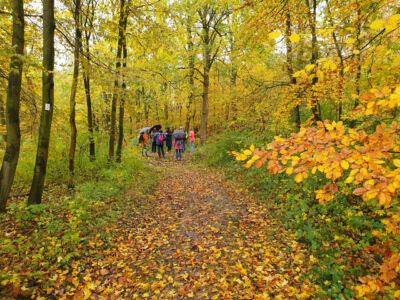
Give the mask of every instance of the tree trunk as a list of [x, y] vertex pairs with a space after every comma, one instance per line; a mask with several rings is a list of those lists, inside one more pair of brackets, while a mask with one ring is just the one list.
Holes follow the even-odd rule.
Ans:
[[[362, 13], [358, 3], [357, 2], [358, 7], [357, 8], [357, 30], [356, 45], [358, 52], [355, 56], [356, 65], [357, 69], [356, 74], [356, 92], [357, 96], [360, 96], [361, 89], [360, 84], [361, 86], [361, 42], [360, 38], [362, 25], [361, 23]], [[358, 97], [356, 97], [354, 105], [354, 109], [359, 105], [359, 101]]]
[[[2, 127], [6, 127], [6, 121], [5, 110], [5, 106], [4, 101], [3, 94], [0, 94], [0, 123]], [[6, 134], [5, 132], [2, 136], [2, 140], [1, 143], [5, 142], [6, 140]]]
[[[332, 37], [334, 41], [336, 51], [338, 56], [340, 60], [340, 68], [339, 72], [340, 76], [338, 86], [338, 95], [339, 99], [338, 104], [338, 121], [340, 121], [342, 117], [342, 112], [344, 93], [344, 60], [342, 52], [342, 50], [340, 47], [335, 31], [332, 32]], [[329, 16], [330, 24], [331, 27], [334, 28], [334, 24], [330, 9], [329, 0], [326, 0], [326, 3]]]
[[190, 128], [190, 120], [192, 116], [192, 107], [194, 100], [194, 66], [195, 58], [193, 50], [194, 44], [193, 45], [192, 30], [192, 26], [190, 17], [188, 17], [187, 24], [187, 44], [189, 56], [188, 66], [189, 68], [189, 89], [190, 89], [189, 93], [187, 109], [187, 113], [185, 127], [185, 131], [188, 132]]
[[6, 117], [7, 139], [6, 148], [0, 173], [0, 212], [4, 212], [6, 209], [6, 204], [8, 196], [12, 186], [18, 161], [20, 149], [20, 123], [19, 119], [20, 99], [23, 61], [22, 57], [24, 54], [24, 21], [23, 0], [13, 0], [12, 5], [13, 12], [12, 17], [13, 21], [12, 40], [12, 46], [15, 47], [15, 54], [12, 55], [10, 61], [10, 70], [8, 80], [8, 85], [6, 105]]
[[[285, 43], [286, 43], [286, 58], [287, 69], [288, 75], [291, 81], [292, 85], [296, 85], [296, 78], [292, 75], [294, 74], [293, 55], [293, 49], [290, 37], [292, 35], [291, 22], [291, 17], [290, 12], [287, 12], [286, 17]], [[294, 122], [297, 129], [300, 130], [301, 126], [300, 113], [300, 107], [298, 104], [294, 106], [293, 112]]]
[[54, 95], [54, 77], [53, 73], [54, 67], [54, 32], [55, 28], [54, 13], [54, 0], [43, 0], [43, 63], [42, 86], [42, 107], [41, 118], [39, 128], [38, 145], [33, 178], [28, 200], [28, 204], [37, 204], [41, 203], [43, 189], [46, 172], [50, 139], [51, 125], [53, 113]]
[[87, 107], [88, 119], [89, 142], [90, 160], [93, 161], [95, 160], [95, 143], [93, 133], [94, 132], [93, 127], [94, 127], [93, 122], [92, 102], [91, 102], [90, 81], [90, 77], [88, 73], [84, 73], [86, 74], [83, 74], [84, 78], [84, 86], [85, 90]]
[[109, 161], [112, 161], [114, 157], [115, 140], [116, 124], [116, 119], [117, 101], [119, 94], [119, 76], [120, 72], [123, 41], [124, 29], [124, 15], [125, 11], [124, 10], [125, 0], [120, 0], [120, 8], [119, 29], [119, 33], [118, 37], [116, 70], [116, 78], [114, 82], [114, 90], [112, 98], [111, 111], [110, 137], [109, 142]]
[[75, 24], [75, 34], [74, 57], [73, 76], [71, 89], [70, 102], [70, 123], [71, 135], [70, 139], [69, 160], [68, 169], [69, 171], [68, 188], [74, 188], [74, 164], [76, 148], [77, 132], [75, 117], [76, 117], [76, 94], [78, 82], [79, 72], [80, 55], [81, 45], [81, 39], [80, 16], [81, 4], [80, 0], [75, 0], [75, 10], [74, 14]]
[[[87, 116], [88, 120], [87, 120], [89, 136], [89, 156], [91, 161], [95, 161], [95, 143], [93, 133], [93, 126], [94, 128], [93, 119], [92, 103], [91, 99], [90, 80], [90, 42], [91, 32], [85, 29], [85, 50], [85, 54], [86, 58], [83, 65], [83, 78], [86, 98], [87, 110]], [[93, 22], [94, 8], [93, 7], [91, 18]], [[86, 28], [87, 24], [87, 20], [86, 18], [85, 28]]]
[[164, 103], [164, 107], [165, 117], [165, 121], [168, 125], [168, 104], [166, 103]]
[[203, 31], [203, 63], [203, 83], [202, 106], [202, 113], [200, 133], [200, 137], [201, 143], [206, 143], [207, 134], [208, 112], [208, 107], [209, 85], [209, 75], [211, 63], [211, 56], [209, 30], [209, 24], [204, 16], [202, 19]]
[[[311, 0], [306, 0], [306, 3], [309, 10], [309, 20], [311, 32], [312, 39], [311, 52], [312, 56], [311, 57], [311, 64], [315, 64], [318, 59], [318, 48], [316, 28], [316, 18], [317, 0], [312, 0], [312, 8], [309, 2]], [[318, 80], [318, 79], [315, 75], [312, 81], [311, 104], [311, 108], [313, 116], [313, 122], [321, 121], [321, 117], [319, 104], [317, 94], [313, 91], [314, 87]]]
[[125, 35], [127, 24], [127, 14], [125, 14], [123, 27], [123, 55], [122, 84], [122, 92], [120, 96], [120, 100], [119, 123], [119, 132], [117, 148], [116, 155], [117, 156], [116, 160], [117, 162], [121, 162], [124, 133], [124, 110], [126, 90], [125, 75], [125, 71], [127, 63], [126, 61], [127, 57], [126, 37]]

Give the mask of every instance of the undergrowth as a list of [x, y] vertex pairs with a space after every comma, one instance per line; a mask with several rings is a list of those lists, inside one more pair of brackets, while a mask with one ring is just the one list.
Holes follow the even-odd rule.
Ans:
[[[43, 203], [39, 205], [26, 206], [26, 198], [11, 199], [7, 213], [0, 216], [0, 225], [3, 229], [0, 234], [0, 263], [2, 267], [0, 273], [0, 296], [8, 297], [12, 294], [17, 295], [30, 295], [35, 288], [43, 292], [52, 285], [56, 278], [51, 279], [46, 276], [61, 268], [68, 274], [70, 267], [70, 263], [92, 254], [89, 250], [95, 248], [108, 249], [114, 247], [110, 241], [113, 232], [108, 229], [123, 218], [131, 218], [136, 214], [141, 203], [157, 184], [157, 177], [152, 169], [144, 164], [135, 154], [127, 151], [127, 155], [123, 157], [122, 163], [109, 164], [105, 158], [92, 162], [88, 162], [83, 176], [79, 177], [74, 192], [67, 190], [64, 185], [57, 184], [58, 178], [51, 175], [48, 181], [48, 189], [44, 195]], [[19, 184], [24, 181], [20, 179]]]

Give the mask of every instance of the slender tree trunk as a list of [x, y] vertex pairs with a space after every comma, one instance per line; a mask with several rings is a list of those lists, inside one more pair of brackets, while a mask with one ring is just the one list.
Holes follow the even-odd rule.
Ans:
[[88, 119], [89, 142], [89, 148], [90, 160], [93, 161], [95, 160], [95, 143], [93, 133], [94, 132], [93, 127], [94, 129], [93, 120], [93, 115], [91, 98], [90, 85], [90, 76], [87, 72], [84, 75], [84, 86], [85, 90], [87, 107]]
[[112, 98], [111, 113], [110, 135], [109, 144], [109, 160], [112, 161], [114, 157], [115, 140], [116, 126], [116, 114], [118, 97], [120, 92], [119, 89], [119, 76], [120, 72], [123, 41], [124, 30], [124, 26], [125, 0], [120, 0], [120, 11], [119, 26], [119, 30], [117, 50], [116, 74], [116, 78], [114, 82], [114, 90]]
[[[338, 95], [339, 99], [338, 104], [338, 121], [340, 121], [342, 117], [342, 110], [344, 94], [344, 60], [342, 52], [342, 50], [340, 47], [335, 31], [332, 32], [332, 37], [334, 41], [336, 51], [338, 56], [340, 60], [340, 67], [339, 74], [340, 76], [338, 86]], [[329, 15], [330, 24], [333, 29], [334, 27], [333, 19], [332, 17], [329, 2], [329, 0], [326, 0], [326, 3]]]
[[211, 63], [211, 56], [209, 30], [205, 17], [204, 17], [202, 21], [203, 25], [203, 82], [202, 108], [201, 128], [200, 133], [200, 137], [201, 143], [206, 143], [207, 134], [208, 112], [208, 107], [209, 85], [209, 75]]
[[208, 112], [208, 105], [209, 85], [209, 71], [207, 67], [205, 65], [204, 70], [203, 91], [202, 99], [203, 99], [202, 104], [202, 108], [201, 129], [201, 134], [200, 139], [201, 137], [201, 143], [205, 143], [206, 142], [207, 134]]
[[185, 127], [186, 132], [188, 132], [190, 128], [190, 120], [192, 116], [192, 107], [194, 100], [194, 66], [195, 58], [193, 48], [194, 47], [192, 33], [192, 26], [190, 17], [188, 17], [187, 24], [187, 44], [189, 56], [188, 64], [189, 70], [189, 92], [187, 109], [187, 113]]
[[[361, 89], [360, 85], [361, 85], [361, 42], [360, 37], [362, 25], [361, 22], [362, 14], [361, 9], [357, 1], [358, 8], [357, 6], [357, 30], [356, 45], [358, 52], [355, 56], [356, 68], [357, 68], [356, 75], [356, 93], [359, 97], [360, 95]], [[359, 104], [359, 99], [357, 98], [356, 97], [354, 105], [354, 110]]]
[[8, 80], [8, 85], [6, 105], [6, 117], [7, 139], [6, 148], [0, 173], [0, 212], [4, 212], [6, 209], [6, 202], [12, 186], [18, 161], [20, 149], [20, 123], [19, 119], [20, 99], [23, 61], [22, 58], [24, 54], [24, 21], [23, 0], [13, 0], [12, 5], [13, 12], [12, 17], [13, 21], [12, 38], [12, 46], [15, 47], [15, 53], [11, 56], [10, 63], [10, 70]]
[[[306, 0], [306, 3], [309, 10], [309, 20], [311, 32], [312, 39], [311, 52], [312, 56], [311, 57], [311, 64], [315, 64], [318, 59], [318, 48], [316, 28], [316, 18], [317, 0], [312, 0], [312, 8], [311, 6], [309, 0]], [[311, 108], [313, 116], [313, 122], [321, 121], [321, 117], [319, 104], [318, 97], [314, 90], [315, 85], [319, 79], [315, 76], [312, 81], [311, 104]]]
[[80, 20], [81, 0], [75, 0], [75, 10], [74, 14], [75, 24], [75, 33], [74, 58], [73, 75], [70, 99], [70, 126], [71, 134], [70, 141], [69, 158], [69, 162], [68, 167], [69, 171], [68, 188], [74, 188], [74, 165], [76, 148], [77, 132], [75, 117], [76, 117], [76, 95], [78, 82], [79, 72], [80, 55], [81, 47], [81, 35]]
[[87, 120], [89, 136], [89, 150], [90, 160], [93, 161], [95, 160], [95, 143], [93, 133], [93, 126], [94, 128], [93, 119], [92, 103], [91, 99], [90, 80], [90, 38], [91, 34], [90, 31], [85, 31], [85, 51], [86, 57], [85, 62], [83, 65], [83, 78], [86, 98], [87, 110], [87, 116], [88, 120]]
[[53, 113], [54, 97], [54, 77], [53, 73], [54, 69], [54, 32], [55, 28], [54, 13], [54, 0], [43, 0], [43, 63], [42, 86], [42, 110], [39, 128], [38, 145], [33, 178], [28, 200], [28, 204], [37, 204], [41, 203], [43, 189], [46, 172], [50, 139], [51, 125]]
[[168, 103], [164, 103], [165, 120], [168, 125], [168, 116], [169, 118], [168, 113]]
[[126, 37], [125, 35], [127, 23], [127, 14], [125, 14], [123, 28], [123, 58], [122, 81], [122, 92], [120, 96], [120, 100], [119, 121], [119, 133], [117, 147], [116, 156], [117, 156], [116, 160], [117, 162], [121, 162], [124, 133], [124, 113], [125, 97], [126, 93], [125, 72], [127, 61], [126, 63], [127, 57]]
[[[293, 49], [290, 37], [292, 35], [291, 22], [291, 17], [290, 12], [286, 12], [286, 28], [285, 37], [286, 49], [286, 53], [287, 61], [286, 59], [287, 67], [287, 71], [290, 79], [293, 86], [296, 84], [296, 78], [292, 75], [294, 74], [293, 55]], [[300, 107], [297, 103], [293, 110], [294, 121], [297, 129], [300, 130], [301, 126], [300, 113]]]

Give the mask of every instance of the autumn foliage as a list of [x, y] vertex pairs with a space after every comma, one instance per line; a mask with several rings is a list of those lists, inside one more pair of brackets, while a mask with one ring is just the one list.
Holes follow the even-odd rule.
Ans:
[[[268, 144], [265, 148], [257, 149], [253, 146], [241, 152], [231, 152], [240, 161], [246, 161], [246, 167], [250, 168], [254, 164], [259, 168], [266, 164], [268, 172], [272, 174], [284, 173], [294, 178], [295, 183], [300, 184], [310, 177], [322, 175], [325, 179], [323, 185], [316, 188], [315, 195], [318, 205], [323, 205], [327, 202], [334, 201], [338, 194], [346, 192], [349, 199], [356, 196], [355, 200], [378, 206], [382, 210], [384, 230], [371, 232], [376, 238], [376, 245], [366, 247], [363, 251], [370, 251], [383, 256], [383, 261], [379, 269], [379, 273], [359, 279], [361, 283], [355, 288], [359, 296], [376, 293], [387, 293], [386, 286], [390, 286], [394, 289], [400, 289], [396, 280], [398, 276], [400, 257], [398, 241], [396, 237], [400, 232], [400, 207], [398, 207], [398, 191], [400, 187], [400, 126], [396, 111], [400, 105], [400, 86], [392, 90], [386, 86], [382, 90], [372, 89], [366, 94], [360, 97], [361, 104], [354, 112], [356, 117], [374, 116], [376, 120], [380, 118], [389, 118], [389, 122], [380, 122], [373, 129], [368, 122], [363, 122], [358, 128], [350, 128], [341, 122], [317, 122], [316, 126], [303, 128], [297, 133], [293, 133], [287, 138], [275, 137], [274, 141]], [[345, 186], [351, 187], [348, 193]]]

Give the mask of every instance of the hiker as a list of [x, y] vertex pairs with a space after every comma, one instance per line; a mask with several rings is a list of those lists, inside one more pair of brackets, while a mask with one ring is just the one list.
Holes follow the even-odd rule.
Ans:
[[155, 131], [153, 132], [152, 133], [151, 139], [152, 141], [152, 153], [156, 153], [156, 135]]
[[194, 151], [194, 146], [195, 136], [194, 132], [192, 128], [190, 128], [189, 135], [190, 145], [191, 153], [195, 152]]
[[176, 154], [176, 159], [179, 160], [177, 159], [181, 160], [182, 158], [183, 148], [185, 135], [186, 135], [184, 131], [182, 126], [181, 125], [179, 130], [175, 130], [172, 135], [173, 135], [174, 139], [174, 147]]
[[166, 127], [166, 141], [167, 151], [170, 152], [172, 148], [172, 132], [171, 132], [169, 127]]
[[162, 130], [160, 129], [158, 133], [155, 136], [155, 137], [157, 148], [159, 158], [161, 158], [161, 154], [162, 152], [162, 157], [165, 158], [164, 147], [164, 142], [166, 139], [166, 137]]
[[179, 139], [175, 138], [174, 141], [174, 147], [176, 154], [176, 160], [180, 160], [182, 159], [183, 143], [184, 145], [183, 139]]
[[148, 157], [147, 148], [147, 147], [146, 143], [148, 138], [146, 134], [143, 131], [141, 134], [140, 132], [139, 142], [141, 149], [141, 155], [144, 156], [143, 153], [145, 150], [145, 156]]

